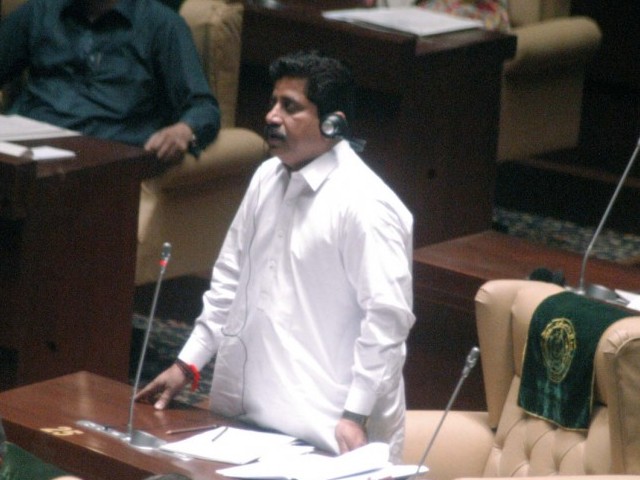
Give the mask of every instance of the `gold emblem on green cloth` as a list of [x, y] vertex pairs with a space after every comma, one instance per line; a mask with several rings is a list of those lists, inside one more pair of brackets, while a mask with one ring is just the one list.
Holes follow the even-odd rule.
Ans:
[[554, 383], [559, 383], [563, 381], [569, 371], [576, 349], [576, 332], [572, 322], [566, 318], [555, 318], [547, 324], [541, 334], [541, 348], [544, 365], [546, 369], [548, 380]]

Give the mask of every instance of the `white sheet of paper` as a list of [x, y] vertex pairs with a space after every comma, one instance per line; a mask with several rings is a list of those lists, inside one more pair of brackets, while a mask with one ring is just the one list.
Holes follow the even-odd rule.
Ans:
[[297, 438], [281, 434], [248, 430], [231, 427], [219, 427], [179, 441], [168, 443], [162, 446], [161, 449], [197, 458], [234, 464], [243, 464], [254, 460], [279, 447], [293, 443]]
[[73, 158], [76, 156], [75, 152], [69, 150], [48, 146], [41, 146], [37, 147], [34, 147], [30, 149], [32, 155], [32, 159], [37, 161], [46, 160], [60, 159], [67, 158]]
[[326, 11], [322, 13], [325, 18], [349, 22], [374, 25], [420, 36], [426, 36], [464, 30], [482, 28], [483, 24], [477, 20], [455, 16], [418, 7], [392, 7], [390, 8], [360, 8]]
[[78, 132], [58, 127], [44, 122], [38, 121], [18, 115], [0, 115], [0, 140], [5, 141], [14, 141], [64, 137], [73, 136], [79, 136]]
[[[288, 457], [273, 458], [237, 467], [233, 467], [217, 470], [218, 474], [228, 477], [244, 479], [285, 479], [308, 480], [333, 480], [351, 476], [362, 474], [364, 480], [382, 470], [386, 472], [392, 467], [389, 462], [389, 448], [386, 443], [374, 442], [340, 456], [330, 456], [315, 454], [292, 455]], [[412, 473], [416, 472], [417, 467], [413, 467]]]

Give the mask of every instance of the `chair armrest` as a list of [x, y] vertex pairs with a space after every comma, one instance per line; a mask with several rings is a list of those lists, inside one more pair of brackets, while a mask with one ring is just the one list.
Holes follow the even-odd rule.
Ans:
[[266, 151], [262, 137], [250, 130], [242, 128], [224, 128], [220, 130], [217, 139], [205, 149], [198, 158], [188, 155], [180, 164], [170, 168], [160, 176], [145, 181], [147, 188], [157, 191], [162, 190], [166, 191], [183, 189], [187, 187], [191, 188], [204, 185], [216, 179], [227, 176], [249, 176], [265, 156]]
[[522, 74], [541, 73], [564, 65], [572, 67], [586, 63], [599, 47], [602, 35], [598, 25], [588, 17], [562, 17], [514, 28], [511, 33], [517, 35], [517, 48], [515, 57], [504, 64], [504, 72], [507, 77]]
[[[460, 477], [481, 477], [493, 444], [494, 434], [488, 425], [488, 414], [484, 412], [458, 411], [450, 411], [445, 419], [424, 464], [430, 469], [428, 475], [429, 480], [450, 480]], [[405, 427], [405, 444], [403, 456], [403, 462], [407, 464], [417, 464], [424, 453], [443, 415], [443, 411], [431, 410], [410, 410], [406, 412]]]

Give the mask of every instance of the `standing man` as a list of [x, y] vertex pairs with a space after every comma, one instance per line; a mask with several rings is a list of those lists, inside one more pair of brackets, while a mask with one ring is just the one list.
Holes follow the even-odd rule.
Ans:
[[217, 413], [290, 434], [328, 451], [346, 452], [372, 441], [389, 442], [394, 460], [400, 461], [404, 426], [405, 400], [402, 372], [406, 351], [405, 341], [413, 323], [411, 263], [412, 253], [412, 216], [395, 194], [367, 167], [345, 139], [326, 137], [321, 131], [322, 119], [331, 113], [338, 124], [352, 113], [353, 81], [349, 71], [339, 61], [313, 53], [299, 53], [278, 59], [269, 68], [274, 85], [265, 133], [273, 157], [262, 164], [254, 176], [229, 231], [213, 272], [211, 288], [204, 296], [204, 309], [177, 361], [139, 393], [138, 399], [156, 400], [155, 406], [161, 410], [214, 355], [216, 360], [211, 392], [211, 409]]
[[78, 131], [84, 134], [141, 146], [156, 153], [161, 160], [178, 161], [188, 149], [196, 155], [216, 137], [220, 124], [218, 105], [209, 88], [188, 26], [177, 13], [155, 0], [29, 0], [0, 23], [0, 86], [28, 71], [26, 84], [10, 108], [10, 112]]

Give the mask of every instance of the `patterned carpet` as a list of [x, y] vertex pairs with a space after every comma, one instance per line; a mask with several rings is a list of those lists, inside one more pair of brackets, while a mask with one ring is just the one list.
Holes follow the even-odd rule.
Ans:
[[[172, 363], [189, 334], [192, 326], [192, 322], [201, 307], [201, 295], [207, 287], [207, 281], [202, 279], [184, 279], [163, 283], [156, 318], [153, 322], [148, 348], [142, 375], [142, 384], [149, 381]], [[583, 227], [571, 222], [499, 208], [494, 211], [494, 227], [506, 233], [565, 250], [583, 253], [591, 240], [596, 227]], [[640, 235], [624, 234], [604, 228], [592, 251], [593, 257], [628, 263], [640, 258]], [[139, 354], [148, 318], [149, 295], [152, 290], [139, 290], [136, 296], [145, 298], [137, 298], [137, 314], [133, 317], [134, 333], [134, 347], [132, 351], [131, 378], [135, 376]], [[209, 390], [213, 367], [212, 363], [203, 369], [201, 383], [197, 392], [185, 391], [177, 400], [190, 404], [206, 398]]]

